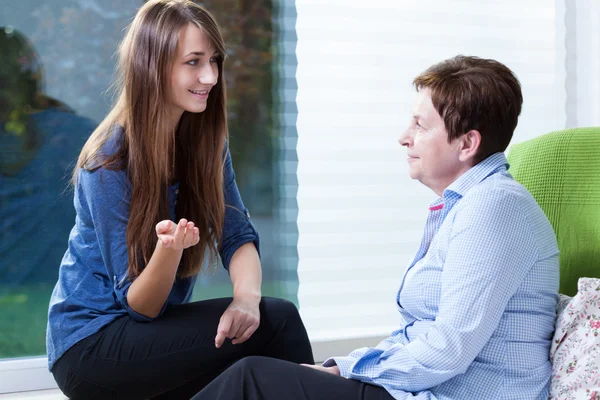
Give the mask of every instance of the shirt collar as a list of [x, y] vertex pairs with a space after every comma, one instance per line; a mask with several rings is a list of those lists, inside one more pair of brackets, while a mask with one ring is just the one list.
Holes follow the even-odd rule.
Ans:
[[500, 169], [507, 170], [508, 168], [508, 162], [504, 154], [504, 153], [499, 152], [493, 154], [471, 168], [446, 188], [443, 193], [444, 199], [449, 193], [447, 192], [453, 192], [462, 197], [474, 186], [482, 181], [493, 173]]
[[430, 210], [434, 210], [441, 209], [448, 200], [461, 198], [474, 186], [481, 182], [486, 178], [499, 170], [507, 170], [509, 165], [504, 153], [500, 152], [491, 155], [471, 168], [457, 179], [445, 189], [441, 197], [430, 203]]

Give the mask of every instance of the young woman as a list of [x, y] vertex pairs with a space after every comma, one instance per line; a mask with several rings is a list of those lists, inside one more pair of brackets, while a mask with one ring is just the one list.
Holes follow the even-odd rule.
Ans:
[[[120, 47], [120, 93], [116, 105], [83, 147], [74, 173], [76, 220], [50, 304], [47, 340], [49, 367], [62, 391], [71, 398], [189, 398], [239, 358], [251, 355], [264, 355], [297, 363], [312, 362], [311, 347], [296, 308], [290, 302], [260, 297], [261, 269], [258, 252], [259, 239], [238, 192], [227, 143], [226, 101], [223, 74], [224, 44], [216, 22], [206, 10], [188, 0], [152, 0], [139, 10]], [[196, 276], [204, 265], [212, 265], [218, 253], [233, 282], [233, 298], [189, 303]]]

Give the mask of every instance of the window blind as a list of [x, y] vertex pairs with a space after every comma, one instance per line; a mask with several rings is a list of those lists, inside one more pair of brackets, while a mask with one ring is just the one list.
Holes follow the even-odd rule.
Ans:
[[528, 139], [549, 131], [564, 128], [565, 121], [564, 30], [559, 28], [565, 12], [546, 0], [495, 1], [391, 0], [323, 0], [319, 1], [297, 0], [297, 131], [297, 203], [299, 299], [300, 310], [312, 340], [328, 340], [388, 334], [398, 326], [395, 298], [404, 270], [418, 248], [424, 226], [428, 203], [435, 198], [434, 193], [408, 177], [405, 151], [396, 141], [407, 124], [415, 92], [411, 84], [413, 78], [432, 64], [459, 54], [498, 59], [513, 70], [521, 81], [524, 95], [523, 109], [513, 142]]

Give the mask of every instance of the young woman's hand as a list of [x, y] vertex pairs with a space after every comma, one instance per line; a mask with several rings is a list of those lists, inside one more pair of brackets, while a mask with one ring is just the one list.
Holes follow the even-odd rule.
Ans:
[[239, 298], [235, 298], [222, 315], [217, 330], [217, 334], [215, 338], [215, 346], [220, 349], [226, 338], [232, 339], [232, 344], [239, 344], [248, 340], [258, 327], [260, 322], [259, 300]]
[[199, 242], [199, 232], [198, 228], [194, 226], [194, 223], [185, 219], [181, 219], [178, 224], [169, 220], [160, 221], [156, 226], [156, 231], [158, 238], [159, 244], [166, 248], [171, 248], [177, 250], [182, 250], [195, 245]]

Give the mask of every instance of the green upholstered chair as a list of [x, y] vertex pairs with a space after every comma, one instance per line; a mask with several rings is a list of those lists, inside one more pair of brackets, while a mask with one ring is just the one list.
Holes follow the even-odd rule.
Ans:
[[560, 254], [560, 293], [571, 296], [577, 294], [577, 282], [580, 277], [593, 277], [600, 278], [600, 127], [569, 129], [550, 133], [512, 146], [509, 152], [510, 174], [530, 191], [551, 222], [557, 237]]

